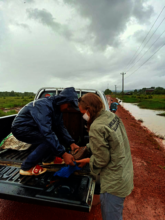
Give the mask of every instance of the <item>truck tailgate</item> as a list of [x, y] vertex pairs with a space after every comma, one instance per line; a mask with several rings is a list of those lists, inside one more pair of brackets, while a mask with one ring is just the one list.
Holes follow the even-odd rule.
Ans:
[[53, 177], [54, 172], [47, 172], [42, 175], [38, 176], [21, 176], [19, 173], [19, 168], [11, 166], [6, 166], [0, 165], [0, 198], [5, 199], [30, 203], [52, 206], [87, 212], [91, 209], [95, 186], [95, 181], [88, 175], [72, 175], [68, 178]]

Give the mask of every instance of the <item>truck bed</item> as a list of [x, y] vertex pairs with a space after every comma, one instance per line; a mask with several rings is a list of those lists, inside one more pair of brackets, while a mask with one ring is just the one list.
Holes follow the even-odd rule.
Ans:
[[[29, 149], [24, 151], [20, 151], [9, 149], [5, 149], [0, 151], [0, 198], [5, 199], [23, 202], [49, 206], [53, 206], [63, 208], [81, 211], [88, 212], [90, 211], [92, 204], [93, 196], [95, 191], [95, 181], [92, 176], [89, 175], [89, 166], [84, 167], [82, 170], [75, 173], [71, 175], [68, 179], [59, 177], [54, 180], [53, 174], [60, 169], [66, 165], [56, 165], [44, 166], [48, 168], [48, 171], [42, 175], [38, 176], [22, 176], [19, 174], [19, 170], [22, 163], [33, 150], [37, 146], [33, 145]], [[0, 135], [0, 141], [7, 136], [10, 132], [11, 124], [15, 116], [9, 116], [5, 117], [0, 117], [0, 126], [3, 130]], [[99, 184], [96, 189], [100, 190], [99, 189]], [[85, 184], [82, 183], [85, 181]]]
[[[48, 170], [47, 172], [41, 175], [37, 176], [22, 176], [19, 174], [19, 170], [22, 163], [33, 150], [37, 146], [31, 146], [28, 150], [24, 151], [19, 151], [8, 149], [0, 151], [0, 198], [17, 201], [28, 203], [33, 203], [41, 205], [52, 206], [80, 211], [89, 212], [91, 208], [94, 194], [100, 194], [100, 184], [99, 177], [95, 180], [90, 174], [89, 165], [85, 166], [82, 170], [76, 172], [66, 179], [67, 178], [53, 177], [54, 172], [66, 165], [57, 165], [47, 166]], [[84, 146], [88, 143], [89, 139], [88, 134], [85, 127], [85, 123], [82, 117], [81, 113], [75, 110], [63, 112], [63, 118], [65, 126], [71, 135], [79, 146]], [[10, 116], [0, 117], [0, 143], [11, 131], [11, 125], [16, 115], [12, 115]], [[35, 100], [45, 97], [45, 94], [49, 93], [52, 95], [58, 94], [63, 88], [41, 88], [36, 95]], [[104, 96], [100, 91], [92, 90], [85, 90], [77, 89], [78, 96], [82, 96], [84, 94], [88, 92], [93, 92], [101, 97], [104, 103], [107, 110], [109, 110], [109, 107], [107, 101]], [[62, 140], [59, 139], [62, 144]]]
[[51, 206], [89, 212], [91, 208], [94, 191], [95, 183], [91, 177], [87, 175], [73, 175], [68, 178], [53, 177], [54, 172], [46, 172], [45, 174], [37, 176], [21, 176], [19, 173], [19, 168], [15, 167], [7, 166], [0, 166], [0, 198], [29, 203]]

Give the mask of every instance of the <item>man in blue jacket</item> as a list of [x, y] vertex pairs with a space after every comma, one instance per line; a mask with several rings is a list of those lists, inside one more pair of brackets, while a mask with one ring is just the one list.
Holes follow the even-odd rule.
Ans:
[[56, 157], [63, 157], [65, 164], [74, 166], [73, 160], [74, 160], [73, 156], [67, 153], [64, 146], [58, 141], [57, 133], [61, 136], [64, 142], [71, 147], [72, 151], [79, 148], [74, 142], [75, 142], [70, 135], [65, 127], [63, 123], [62, 114], [63, 110], [67, 109], [69, 106], [78, 109], [78, 97], [76, 92], [74, 88], [70, 87], [71, 88], [66, 88], [58, 95], [50, 97], [43, 98], [29, 103], [21, 109], [17, 116], [13, 122], [12, 127], [12, 132], [15, 137], [19, 140], [31, 144], [38, 144], [37, 148], [32, 152], [22, 164], [20, 174], [25, 175], [39, 175], [46, 172], [46, 168], [36, 165], [46, 157], [52, 158], [52, 160]]
[[118, 107], [119, 103], [115, 102], [112, 101], [114, 100], [111, 100], [110, 111], [114, 113], [116, 112]]

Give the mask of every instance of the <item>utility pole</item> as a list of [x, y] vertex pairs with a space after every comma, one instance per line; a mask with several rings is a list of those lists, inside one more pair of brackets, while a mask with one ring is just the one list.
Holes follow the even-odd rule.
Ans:
[[115, 98], [116, 98], [117, 86], [115, 84]]
[[122, 77], [122, 98], [123, 100], [124, 92], [124, 75], [127, 73], [121, 73]]

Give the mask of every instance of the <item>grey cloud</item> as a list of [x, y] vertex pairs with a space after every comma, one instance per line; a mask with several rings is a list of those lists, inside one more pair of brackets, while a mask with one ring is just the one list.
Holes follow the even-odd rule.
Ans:
[[150, 45], [149, 50], [153, 52], [155, 51], [155, 52], [164, 45], [165, 42], [163, 37], [159, 37], [159, 36], [153, 40]]
[[3, 40], [4, 41], [8, 38], [8, 34], [9, 32], [8, 27], [5, 20], [2, 12], [0, 10], [0, 45], [3, 44]]
[[54, 31], [59, 33], [68, 38], [70, 38], [72, 34], [71, 34], [70, 30], [65, 26], [67, 25], [63, 25], [55, 21], [55, 19], [52, 14], [45, 9], [40, 10], [36, 8], [37, 9], [33, 9], [31, 8], [26, 10], [28, 14], [28, 16], [30, 19], [34, 19], [38, 21], [44, 25], [47, 26], [51, 27], [53, 30]]
[[[161, 60], [158, 61], [160, 62], [157, 62], [157, 66], [156, 64], [153, 69], [157, 74], [157, 76], [164, 76], [165, 78], [165, 66], [164, 61], [164, 57], [163, 55]], [[162, 47], [162, 51], [163, 53], [163, 49]]]
[[64, 0], [65, 3], [70, 4], [75, 8], [76, 8], [81, 15], [82, 16], [89, 19], [90, 23], [88, 26], [88, 34], [94, 35], [94, 43], [96, 47], [103, 50], [109, 45], [115, 47], [119, 45], [119, 41], [118, 36], [125, 30], [127, 22], [129, 21], [130, 17], [138, 18], [139, 22], [143, 22], [148, 21], [151, 16], [153, 12], [152, 7], [144, 8], [143, 4], [141, 0], [112, 0], [82, 0]]
[[[133, 36], [136, 40], [137, 42], [142, 43], [144, 39], [147, 34], [147, 32], [150, 30], [139, 30], [141, 31], [136, 31]], [[146, 38], [146, 40], [147, 40], [147, 39]]]
[[[156, 55], [161, 47], [164, 45], [164, 40], [163, 36], [165, 35], [165, 31], [158, 33], [153, 34], [155, 30], [155, 27], [148, 35], [148, 31], [151, 29], [149, 27], [149, 30], [148, 30], [138, 31], [135, 33], [133, 37], [139, 44], [134, 52], [133, 57], [131, 60], [131, 63], [130, 63], [128, 68], [127, 69], [126, 67], [127, 71], [132, 72], [137, 69], [140, 65], [144, 65], [142, 64], [147, 61], [147, 65], [152, 65], [153, 61], [156, 60], [157, 60]], [[147, 35], [147, 39], [146, 37]], [[144, 40], [145, 38], [145, 42]], [[152, 64], [149, 64], [150, 63]]]
[[24, 3], [35, 3], [35, 1], [33, 0], [24, 0]]
[[30, 33], [30, 29], [29, 25], [23, 23], [19, 23], [17, 22], [11, 21], [11, 24], [16, 25], [18, 27], [20, 27], [29, 31]]
[[22, 27], [26, 29], [29, 29], [29, 26], [26, 24], [20, 23], [16, 23], [16, 25]]
[[[72, 11], [74, 15], [68, 21], [68, 28], [57, 22], [55, 13], [48, 11], [57, 5], [51, 1], [41, 3], [47, 8], [40, 10], [41, 4], [38, 0], [33, 8], [27, 4], [29, 8], [27, 11], [28, 18], [24, 16], [25, 11], [27, 7], [26, 4], [14, 4], [16, 10], [13, 14], [13, 7], [4, 7], [4, 18], [0, 24], [1, 35], [0, 48], [0, 58], [1, 62], [0, 69], [0, 86], [1, 90], [30, 91], [36, 92], [40, 87], [48, 86], [63, 87], [73, 86], [83, 88], [92, 88], [105, 90], [108, 83], [110, 89], [114, 90], [114, 85], [117, 85], [118, 90], [121, 89], [122, 78], [120, 73], [124, 71], [126, 65], [134, 54], [133, 48], [138, 48], [139, 44], [138, 45], [136, 39], [133, 35], [130, 40], [126, 39], [121, 43], [118, 37], [125, 29], [127, 21], [136, 14], [136, 18], [141, 22], [148, 21], [145, 16], [141, 19], [140, 15], [135, 12], [135, 5], [127, 0], [106, 0], [87, 0], [76, 0], [70, 0], [66, 2], [72, 1], [73, 7], [78, 10], [76, 16], [74, 10], [69, 10], [68, 5], [64, 7], [68, 15], [65, 17], [63, 8], [59, 6], [60, 19], [63, 15], [65, 22]], [[141, 67], [136, 73], [125, 79], [125, 90], [130, 89], [154, 86], [163, 86], [164, 80], [164, 47], [159, 54], [154, 56], [151, 60]], [[24, 31], [20, 31], [20, 27], [28, 31], [28, 25], [31, 30], [36, 29], [31, 35]], [[142, 13], [146, 13], [150, 17], [149, 9], [139, 6]], [[42, 31], [46, 26], [57, 34], [56, 36], [48, 31]], [[15, 28], [11, 27], [9, 21], [17, 21]], [[107, 44], [116, 48], [110, 48], [104, 53], [103, 51]], [[74, 35], [77, 39], [74, 38], [69, 31], [74, 29]], [[126, 76], [130, 75], [132, 71], [127, 72]], [[91, 46], [93, 53], [89, 50]], [[134, 68], [138, 68], [141, 63]], [[69, 41], [62, 36], [65, 36]], [[81, 38], [81, 43], [78, 38]], [[91, 7], [93, 2], [93, 9]], [[156, 9], [156, 2], [154, 6]], [[163, 34], [161, 41], [163, 40]]]
[[[134, 35], [134, 37], [139, 44], [140, 49], [139, 52], [143, 53], [147, 52], [148, 53], [156, 51], [159, 47], [161, 47], [164, 43], [165, 30], [164, 30], [159, 33], [154, 33], [155, 29], [155, 27], [148, 35], [148, 30], [144, 31], [137, 31]], [[145, 38], [146, 36], [147, 36], [146, 40]], [[145, 41], [143, 40], [145, 39]]]
[[[35, 1], [33, 0], [22, 0], [22, 3], [25, 3], [23, 4], [28, 3], [35, 3]], [[13, 2], [13, 0], [0, 0], [0, 2], [3, 1], [1, 2], [8, 3]]]
[[[157, 87], [159, 86], [164, 88], [164, 83], [163, 83], [165, 79], [165, 76], [152, 76], [152, 79], [149, 73], [148, 72], [146, 75], [144, 71], [145, 77], [146, 78], [142, 77], [141, 79], [137, 79], [136, 82], [134, 77], [133, 76], [131, 80], [131, 77], [128, 83], [126, 81], [125, 87], [129, 89], [134, 89], [132, 88], [136, 89], [147, 88], [153, 86]], [[150, 77], [150, 81], [148, 83], [148, 77]]]
[[55, 22], [53, 17], [51, 13], [48, 12], [44, 9], [41, 10], [37, 9], [27, 9], [27, 11], [29, 18], [35, 19], [39, 21], [43, 24], [54, 28], [59, 28], [59, 24], [56, 22]]
[[133, 13], [134, 17], [136, 17], [141, 23], [145, 22], [144, 23], [148, 21], [148, 20], [154, 12], [153, 7], [151, 6], [149, 6], [146, 8], [143, 6], [142, 1], [139, 1], [135, 0], [134, 2], [134, 6]]

